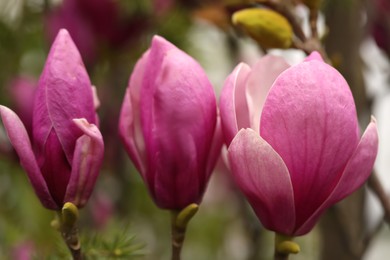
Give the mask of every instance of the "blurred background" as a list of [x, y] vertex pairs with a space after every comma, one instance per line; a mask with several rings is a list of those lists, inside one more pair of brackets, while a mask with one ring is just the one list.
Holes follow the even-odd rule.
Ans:
[[[283, 56], [292, 64], [298, 63], [305, 55], [303, 51], [294, 49], [281, 50], [275, 49], [264, 50], [252, 39], [231, 25], [231, 16], [234, 11], [254, 4], [249, 0], [0, 0], [0, 104], [8, 106], [18, 113], [27, 127], [31, 126], [31, 99], [51, 44], [59, 29], [67, 28], [80, 51], [92, 82], [96, 86], [101, 103], [99, 115], [106, 148], [104, 165], [95, 190], [86, 208], [82, 210], [80, 227], [86, 249], [100, 248], [117, 254], [117, 259], [170, 259], [170, 213], [157, 208], [152, 201], [141, 179], [124, 151], [117, 134], [118, 116], [127, 83], [135, 62], [148, 47], [152, 36], [158, 33], [194, 57], [205, 69], [218, 95], [226, 77], [240, 60], [252, 64], [266, 52]], [[366, 126], [372, 113], [377, 117], [380, 134], [380, 148], [376, 166], [376, 171], [385, 189], [390, 192], [390, 96], [389, 88], [390, 59], [390, 0], [324, 0], [321, 6], [318, 28], [325, 49], [334, 66], [345, 76], [353, 92], [362, 126]], [[199, 211], [189, 225], [182, 258], [188, 260], [236, 260], [273, 259], [273, 235], [262, 227], [243, 197], [231, 181], [229, 172], [221, 161], [212, 177]], [[65, 259], [69, 257], [58, 232], [49, 225], [55, 214], [43, 208], [36, 197], [0, 124], [0, 259]], [[303, 251], [290, 259], [356, 259], [377, 260], [386, 259], [390, 254], [390, 229], [383, 221], [384, 214], [380, 204], [368, 187], [364, 187], [352, 196], [328, 210], [317, 227], [309, 235], [297, 239]], [[294, 12], [305, 33], [309, 30], [309, 10], [299, 0], [290, 1]], [[111, 257], [93, 259], [115, 259], [113, 253]]]

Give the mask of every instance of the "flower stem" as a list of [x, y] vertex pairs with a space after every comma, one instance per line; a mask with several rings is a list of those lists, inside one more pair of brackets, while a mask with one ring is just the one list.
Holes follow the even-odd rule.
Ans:
[[61, 234], [74, 260], [82, 260], [83, 258], [81, 250], [81, 246], [80, 242], [78, 229], [77, 225], [78, 217], [78, 209], [74, 204], [70, 203], [65, 203], [61, 211], [57, 211], [57, 218], [52, 222], [52, 226], [58, 230]]
[[178, 214], [178, 212], [172, 212], [172, 231], [171, 229], [172, 235], [172, 260], [180, 260], [181, 251], [183, 243], [185, 236], [185, 229], [178, 228], [175, 224], [176, 219]]
[[299, 253], [300, 249], [299, 245], [291, 240], [294, 238], [276, 233], [275, 234], [275, 250], [274, 259], [277, 260], [288, 260], [290, 254], [295, 254]]
[[198, 209], [198, 205], [196, 204], [190, 204], [190, 205], [183, 209], [184, 210], [178, 211], [172, 210], [172, 221], [171, 225], [172, 239], [172, 260], [180, 260], [181, 258], [181, 251], [185, 237], [187, 225], [191, 218], [194, 216]]

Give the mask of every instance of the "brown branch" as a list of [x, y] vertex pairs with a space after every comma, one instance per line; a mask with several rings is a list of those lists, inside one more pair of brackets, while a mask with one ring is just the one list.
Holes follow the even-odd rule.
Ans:
[[309, 20], [311, 32], [311, 38], [316, 39], [318, 39], [318, 30], [317, 26], [318, 18], [318, 9], [311, 9], [310, 12], [309, 16]]
[[172, 231], [172, 260], [180, 260], [181, 258], [180, 256], [185, 236], [186, 230], [181, 228], [178, 228], [173, 221], [171, 229]]
[[274, 260], [288, 260], [289, 258], [289, 254], [280, 254], [282, 253], [275, 252], [274, 255]]
[[384, 211], [384, 221], [386, 221], [390, 226], [390, 200], [379, 179], [375, 171], [373, 171], [368, 181], [368, 185], [371, 190], [372, 190], [379, 200], [381, 204]]
[[372, 231], [365, 235], [363, 239], [362, 240], [362, 251], [360, 255], [363, 255], [366, 251], [369, 246], [370, 246], [373, 239], [379, 232], [381, 229], [383, 225], [383, 221], [380, 221], [380, 223], [378, 223]]

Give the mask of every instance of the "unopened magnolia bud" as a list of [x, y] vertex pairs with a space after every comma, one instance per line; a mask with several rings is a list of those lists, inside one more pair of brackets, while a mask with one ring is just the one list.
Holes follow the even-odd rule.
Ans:
[[254, 39], [263, 47], [267, 49], [270, 48], [280, 48], [285, 49], [290, 47], [292, 43], [292, 39], [293, 33], [292, 28], [290, 24], [286, 18], [278, 13], [269, 9], [253, 8], [249, 8], [238, 11], [233, 14], [232, 19], [233, 24], [241, 28], [250, 36]]
[[322, 0], [304, 0], [302, 1], [309, 9], [313, 10], [314, 9], [319, 9], [320, 6], [322, 2]]

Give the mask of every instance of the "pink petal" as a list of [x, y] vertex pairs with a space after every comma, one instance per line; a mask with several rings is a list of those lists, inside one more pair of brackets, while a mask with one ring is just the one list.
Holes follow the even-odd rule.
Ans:
[[250, 121], [250, 127], [259, 133], [260, 122], [260, 118], [264, 103], [270, 88], [274, 82], [277, 77], [284, 71], [290, 67], [283, 58], [277, 56], [267, 55], [260, 59], [254, 66], [247, 80], [246, 93], [247, 103], [249, 111]]
[[205, 179], [209, 152], [216, 124], [216, 103], [214, 91], [205, 73], [198, 63], [186, 54], [161, 37], [156, 36], [153, 39], [148, 60], [146, 64], [143, 86], [141, 93], [141, 119], [143, 134], [145, 142], [149, 167], [147, 176], [150, 187], [154, 187], [159, 206], [180, 208], [199, 200], [201, 196], [201, 192], [206, 184], [201, 181]]
[[295, 215], [293, 190], [288, 170], [282, 159], [269, 144], [251, 129], [241, 129], [233, 140], [228, 150], [229, 160], [235, 182], [244, 193], [263, 225], [267, 228], [282, 234], [288, 235], [292, 233], [295, 226]]
[[220, 107], [221, 118], [224, 136], [227, 144], [230, 144], [234, 137], [241, 128], [249, 127], [249, 116], [248, 107], [245, 94], [246, 80], [248, 76], [251, 71], [250, 67], [244, 63], [240, 63], [228, 77], [226, 80], [221, 94], [219, 107]]
[[363, 185], [370, 175], [375, 161], [378, 149], [378, 134], [375, 119], [373, 118], [362, 137], [359, 144], [347, 164], [341, 177], [333, 191], [327, 199], [317, 210], [296, 232], [297, 235], [303, 235], [311, 230], [323, 212], [332, 205], [343, 199], [355, 191], [361, 186]]
[[353, 98], [349, 88], [343, 77], [334, 69], [325, 63], [313, 60], [313, 61], [304, 62], [287, 70], [280, 75], [269, 92], [261, 117], [260, 134], [275, 150], [282, 158], [289, 170], [294, 189], [295, 204], [297, 213], [297, 225], [300, 226], [323, 202], [329, 195], [337, 183], [346, 164], [358, 144], [358, 132], [357, 117]]
[[147, 51], [137, 63], [130, 78], [122, 106], [119, 121], [119, 133], [126, 150], [135, 166], [142, 176], [146, 178], [145, 174], [146, 170], [146, 160], [144, 139], [141, 128], [140, 109], [140, 95], [142, 83], [144, 75], [144, 68], [148, 57], [149, 51]]
[[72, 122], [72, 118], [86, 118], [90, 123], [95, 123], [96, 117], [94, 106], [93, 95], [89, 78], [78, 51], [67, 31], [63, 28], [58, 34], [52, 46], [43, 71], [38, 84], [36, 95], [33, 119], [33, 130], [34, 144], [38, 148], [37, 153], [43, 151], [46, 140], [53, 127], [62, 146], [69, 163], [71, 163], [76, 139], [83, 133]]
[[206, 172], [207, 172], [205, 183], [209, 178], [221, 153], [221, 149], [223, 145], [223, 137], [222, 132], [221, 121], [220, 117], [217, 117], [217, 122], [212, 140], [212, 142], [208, 157], [207, 168]]
[[[93, 101], [94, 105], [94, 109], [97, 110], [100, 106], [101, 104], [97, 94], [97, 90], [95, 86], [92, 85], [91, 87], [92, 89]], [[95, 123], [97, 126], [98, 128], [100, 125], [100, 121], [99, 117], [97, 113], [95, 113]]]
[[98, 128], [94, 124], [90, 124], [84, 119], [74, 119], [73, 122], [85, 133], [77, 140], [72, 168], [72, 171], [65, 197], [64, 202], [71, 202], [80, 207], [84, 206], [92, 193], [96, 180], [99, 174], [100, 168], [103, 161], [104, 149], [104, 144], [102, 136]]
[[63, 206], [63, 201], [69, 180], [71, 173], [71, 166], [68, 162], [61, 145], [53, 129], [51, 130], [44, 146], [44, 150], [36, 158], [41, 171], [42, 176], [43, 176], [54, 201], [61, 207]]
[[95, 110], [97, 110], [100, 106], [101, 104], [97, 94], [97, 90], [95, 86], [92, 85], [91, 88], [92, 88], [93, 102]]
[[37, 195], [44, 207], [55, 210], [59, 209], [59, 208], [54, 201], [50, 193], [43, 177], [38, 166], [36, 159], [32, 150], [31, 144], [26, 130], [23, 124], [17, 115], [13, 111], [8, 108], [4, 106], [0, 106], [0, 112], [3, 123], [6, 130], [8, 134], [10, 140], [20, 159], [20, 163], [27, 173], [29, 179]]

